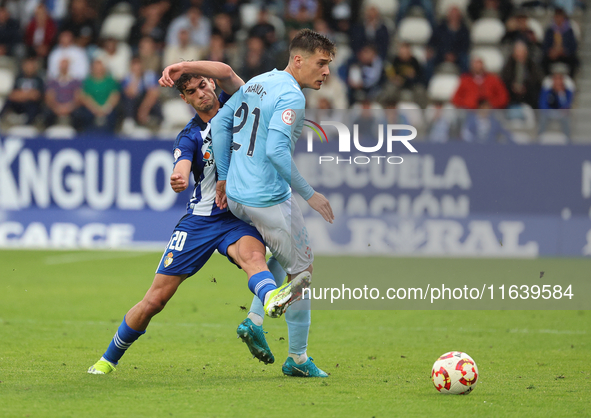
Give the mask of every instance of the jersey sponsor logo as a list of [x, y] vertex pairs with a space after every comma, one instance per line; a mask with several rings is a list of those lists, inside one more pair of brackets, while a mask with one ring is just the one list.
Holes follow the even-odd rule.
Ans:
[[173, 153], [174, 159], [175, 163], [181, 155], [181, 150], [178, 148], [176, 148]]
[[296, 118], [296, 113], [294, 110], [288, 109], [284, 111], [283, 112], [281, 117], [283, 122], [288, 125], [292, 125], [295, 122]]
[[166, 256], [164, 260], [164, 267], [167, 268], [173, 261], [173, 253], [171, 252], [169, 252]]

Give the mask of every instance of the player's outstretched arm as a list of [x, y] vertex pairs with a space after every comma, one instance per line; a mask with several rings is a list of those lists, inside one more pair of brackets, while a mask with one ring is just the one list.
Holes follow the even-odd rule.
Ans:
[[315, 191], [302, 176], [294, 162], [290, 152], [291, 140], [284, 132], [270, 128], [267, 139], [266, 154], [272, 164], [286, 182], [309, 203], [311, 207], [320, 213], [326, 221], [332, 223], [334, 219], [334, 216], [329, 202], [323, 195]]
[[184, 191], [189, 185], [189, 174], [190, 176], [192, 162], [189, 160], [179, 160], [175, 166], [172, 174], [170, 178], [170, 184], [172, 189], [177, 193]]
[[159, 80], [159, 84], [163, 87], [173, 87], [176, 80], [184, 73], [193, 73], [201, 75], [208, 78], [214, 78], [222, 90], [231, 95], [239, 89], [245, 82], [233, 71], [231, 67], [224, 63], [212, 61], [183, 61], [183, 62], [172, 64], [166, 67], [163, 71], [162, 77]]

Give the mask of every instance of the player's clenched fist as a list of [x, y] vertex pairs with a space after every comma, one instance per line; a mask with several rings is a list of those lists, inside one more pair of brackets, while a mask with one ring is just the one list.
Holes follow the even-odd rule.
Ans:
[[180, 174], [176, 173], [173, 173], [170, 178], [170, 184], [173, 190], [178, 193], [183, 191], [188, 187], [188, 183], [186, 179]]

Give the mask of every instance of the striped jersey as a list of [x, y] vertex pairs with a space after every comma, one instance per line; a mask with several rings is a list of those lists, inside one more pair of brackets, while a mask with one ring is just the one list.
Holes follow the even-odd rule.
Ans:
[[[187, 213], [202, 216], [211, 216], [226, 212], [228, 209], [220, 209], [215, 202], [217, 175], [212, 149], [211, 127], [209, 122], [204, 122], [197, 113], [178, 135], [173, 148], [174, 164], [182, 160], [188, 160], [192, 162], [192, 171], [195, 183], [194, 191], [187, 206]], [[231, 97], [223, 91], [218, 98], [221, 106]]]

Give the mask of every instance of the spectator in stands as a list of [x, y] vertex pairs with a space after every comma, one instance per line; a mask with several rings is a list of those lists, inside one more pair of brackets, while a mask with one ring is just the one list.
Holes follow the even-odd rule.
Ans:
[[352, 8], [348, 0], [325, 0], [322, 9], [323, 14], [322, 17], [333, 31], [348, 34], [351, 27]]
[[502, 39], [502, 42], [512, 44], [518, 41], [524, 42], [529, 46], [537, 43], [536, 35], [535, 34], [528, 24], [528, 16], [525, 9], [521, 8], [516, 10], [512, 17], [507, 20], [506, 25], [506, 32]]
[[[167, 25], [164, 16], [167, 9], [161, 3], [163, 2], [152, 2], [143, 6], [140, 10], [140, 15], [131, 29], [128, 42], [134, 50], [138, 47], [140, 40], [149, 37], [157, 44], [159, 50], [163, 45], [167, 35], [166, 29]], [[173, 43], [176, 43], [176, 34], [174, 38]]]
[[486, 101], [495, 109], [502, 109], [506, 107], [509, 100], [509, 96], [506, 88], [503, 82], [497, 75], [486, 72], [483, 61], [480, 57], [474, 57], [471, 62], [471, 72], [461, 76], [460, 83], [456, 92], [453, 97], [452, 102], [457, 108], [472, 109], [477, 109], [482, 101]]
[[129, 72], [131, 57], [131, 51], [130, 47], [122, 42], [122, 44], [113, 38], [107, 38], [102, 40], [102, 48], [100, 48], [95, 52], [94, 57], [100, 59], [105, 65], [108, 71], [116, 81], [121, 81]]
[[8, 96], [4, 107], [0, 113], [2, 115], [9, 111], [18, 114], [22, 114], [26, 115], [26, 125], [34, 124], [36, 117], [41, 113], [41, 109], [44, 87], [43, 79], [38, 75], [38, 62], [37, 58], [33, 56], [29, 56], [22, 61], [20, 74], [15, 79], [13, 90]]
[[48, 80], [45, 96], [45, 103], [46, 107], [45, 116], [45, 126], [55, 125], [58, 120], [63, 121], [69, 124], [75, 125], [76, 111], [79, 107], [80, 103], [80, 96], [81, 81], [72, 77], [70, 73], [70, 62], [66, 57], [60, 61], [59, 74], [57, 78]]
[[498, 142], [500, 138], [504, 138], [508, 142], [512, 141], [512, 136], [510, 132], [502, 126], [501, 122], [496, 118], [496, 114], [488, 100], [483, 99], [479, 102], [477, 111], [471, 111], [468, 113], [461, 131], [461, 137], [465, 142], [484, 143], [491, 143]]
[[227, 64], [230, 62], [230, 58], [227, 52], [227, 49], [223, 37], [220, 35], [215, 33], [211, 35], [210, 43], [210, 47], [208, 53], [205, 57], [205, 60], [222, 62]]
[[385, 78], [384, 69], [384, 63], [378, 54], [375, 46], [369, 44], [365, 46], [342, 67], [339, 71], [342, 77], [346, 81], [348, 88], [348, 99], [351, 104], [359, 100], [359, 97], [366, 97], [368, 101], [373, 101], [377, 97], [380, 92], [381, 86]]
[[570, 125], [569, 110], [572, 106], [574, 95], [574, 91], [566, 86], [563, 73], [556, 73], [552, 75], [552, 84], [548, 87], [543, 87], [540, 94], [539, 101], [539, 109], [541, 109], [539, 116], [539, 134], [545, 132], [548, 124], [551, 120], [556, 120], [560, 123], [563, 133], [570, 139], [571, 135], [570, 130]]
[[177, 63], [184, 60], [199, 60], [203, 59], [207, 51], [206, 49], [191, 44], [190, 40], [189, 29], [183, 28], [178, 33], [179, 41], [177, 45], [167, 45], [164, 50], [163, 65], [165, 67], [174, 63]]
[[74, 38], [72, 32], [66, 30], [59, 33], [58, 44], [49, 55], [47, 73], [48, 78], [57, 78], [59, 75], [59, 68], [61, 60], [65, 58], [69, 60], [70, 64], [70, 70], [72, 77], [82, 80], [88, 75], [89, 67], [89, 61], [86, 53], [84, 49], [74, 44]]
[[21, 40], [20, 26], [18, 20], [12, 17], [7, 7], [2, 3], [0, 3], [0, 56], [14, 56], [16, 47]]
[[46, 7], [44, 3], [39, 3], [35, 9], [35, 13], [28, 25], [25, 32], [25, 43], [29, 51], [29, 54], [35, 54], [40, 57], [47, 57], [52, 46], [57, 32], [57, 26], [53, 20], [49, 15]]
[[380, 124], [384, 127], [388, 124], [408, 124], [408, 120], [396, 110], [396, 102], [392, 102], [388, 103], [388, 110], [387, 112], [377, 103], [370, 100], [365, 94], [361, 93], [358, 97], [358, 101], [349, 114], [349, 119], [344, 122], [349, 126], [358, 125], [359, 143], [363, 146], [375, 146], [376, 142], [376, 137], [378, 133], [378, 128]]
[[240, 28], [239, 24], [235, 24], [232, 19], [230, 15], [226, 13], [220, 13], [214, 16], [212, 34], [216, 33], [222, 36], [226, 45], [232, 47], [236, 42], [236, 33]]
[[74, 43], [80, 47], [85, 48], [91, 44], [95, 44], [97, 39], [98, 31], [95, 23], [96, 19], [96, 14], [92, 8], [88, 5], [87, 0], [72, 0], [70, 4], [70, 11], [69, 15], [60, 26], [61, 31], [66, 30], [72, 32], [74, 39]]
[[348, 109], [349, 105], [347, 97], [347, 87], [343, 81], [336, 75], [330, 75], [325, 81], [321, 89], [320, 90], [306, 89], [306, 106], [311, 109], [317, 108], [321, 108], [321, 103], [327, 104], [323, 100], [325, 99], [333, 106], [332, 109]]
[[140, 58], [137, 56], [132, 59], [130, 73], [122, 82], [122, 101], [125, 117], [135, 120], [138, 124], [143, 125], [148, 124], [150, 115], [159, 122], [162, 118], [161, 109], [158, 102], [159, 92], [158, 76], [153, 71], [144, 69]]
[[350, 46], [355, 54], [364, 46], [368, 44], [372, 44], [376, 46], [378, 53], [382, 60], [385, 60], [389, 49], [390, 41], [390, 35], [386, 26], [381, 18], [379, 11], [376, 6], [368, 6], [365, 11], [363, 20], [351, 28], [350, 39]]
[[387, 75], [391, 82], [400, 89], [407, 89], [411, 90], [423, 81], [422, 77], [423, 73], [421, 66], [417, 59], [413, 56], [410, 44], [406, 43], [401, 43], [398, 48], [398, 50], [391, 64], [387, 69]]
[[285, 16], [286, 23], [288, 26], [300, 29], [305, 28], [311, 28], [313, 20], [316, 18], [319, 11], [319, 7], [318, 0], [288, 0]]
[[262, 7], [259, 11], [257, 23], [249, 30], [249, 37], [256, 37], [260, 38], [264, 41], [266, 49], [277, 43], [277, 35], [275, 30], [275, 26], [270, 23], [269, 18], [269, 14], [266, 8]]
[[143, 68], [159, 73], [162, 69], [161, 61], [161, 57], [158, 48], [158, 46], [154, 39], [148, 36], [145, 36], [139, 41], [137, 55], [139, 55], [142, 61]]
[[501, 73], [501, 77], [509, 91], [509, 105], [516, 105], [525, 103], [534, 108], [537, 106], [541, 83], [543, 75], [539, 67], [531, 58], [528, 53], [528, 48], [524, 42], [520, 41], [515, 43], [512, 55], [506, 63]]
[[81, 130], [85, 130], [91, 128], [105, 130], [108, 132], [113, 132], [117, 121], [117, 108], [120, 98], [119, 84], [108, 74], [105, 66], [100, 59], [95, 59], [92, 64], [91, 73], [82, 83], [81, 101], [82, 105], [81, 112], [80, 125], [76, 127]]
[[333, 31], [329, 25], [328, 22], [323, 19], [319, 18], [314, 20], [313, 25], [313, 30], [325, 36], [334, 42], [336, 42], [335, 35]]
[[463, 19], [460, 9], [456, 6], [453, 6], [448, 9], [446, 19], [439, 24], [434, 31], [428, 43], [427, 54], [427, 79], [429, 79], [438, 65], [444, 62], [449, 62], [454, 64], [459, 67], [460, 72], [464, 72], [468, 71], [468, 53], [470, 46], [470, 33]]
[[448, 142], [450, 139], [456, 122], [455, 109], [448, 109], [444, 108], [444, 103], [440, 101], [435, 101], [432, 105], [432, 107], [427, 109], [425, 113], [427, 125], [427, 137], [429, 141], [440, 143]]
[[559, 62], [569, 65], [569, 73], [573, 78], [578, 66], [577, 47], [577, 41], [573, 30], [569, 20], [563, 9], [556, 9], [554, 13], [554, 22], [547, 28], [543, 43], [544, 58], [542, 63], [546, 73], [550, 72], [550, 65]]
[[474, 21], [484, 17], [490, 17], [497, 18], [505, 22], [511, 14], [513, 7], [511, 0], [471, 0], [467, 8], [468, 15], [472, 21]]
[[243, 65], [239, 74], [244, 80], [248, 80], [253, 77], [273, 69], [273, 64], [272, 57], [268, 56], [265, 50], [265, 45], [263, 39], [256, 37], [251, 37], [247, 39], [245, 54], [243, 60]]
[[167, 45], [178, 45], [178, 32], [184, 28], [189, 30], [191, 42], [193, 44], [206, 49], [208, 46], [212, 30], [210, 21], [207, 17], [203, 16], [201, 10], [196, 6], [191, 6], [187, 12], [173, 20], [170, 25], [166, 37]]
[[396, 26], [398, 27], [400, 23], [407, 14], [409, 10], [413, 7], [420, 7], [423, 11], [425, 17], [431, 25], [431, 27], [435, 27], [436, 24], [433, 4], [433, 0], [400, 0], [398, 10], [396, 18]]

